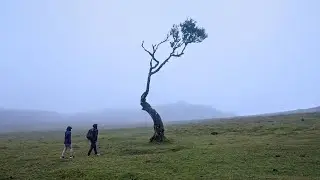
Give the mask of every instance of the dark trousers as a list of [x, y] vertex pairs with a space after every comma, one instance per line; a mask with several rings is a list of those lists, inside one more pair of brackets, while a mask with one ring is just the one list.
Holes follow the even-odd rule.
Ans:
[[90, 148], [88, 152], [88, 157], [91, 153], [93, 149], [95, 151], [93, 152], [97, 155], [96, 141], [92, 141], [92, 140], [90, 141], [91, 145]]

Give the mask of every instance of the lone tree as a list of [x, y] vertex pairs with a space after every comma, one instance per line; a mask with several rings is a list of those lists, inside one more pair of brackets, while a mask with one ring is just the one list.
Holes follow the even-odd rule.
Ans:
[[[159, 72], [162, 68], [170, 59], [180, 57], [184, 54], [185, 49], [192, 43], [199, 43], [208, 37], [207, 33], [206, 33], [204, 28], [196, 27], [196, 21], [190, 18], [189, 18], [179, 25], [175, 24], [167, 35], [165, 39], [159, 43], [152, 46], [152, 50], [147, 50], [144, 46], [144, 40], [141, 45], [145, 52], [146, 52], [151, 56], [150, 65], [147, 81], [146, 89], [141, 96], [140, 105], [142, 106], [142, 110], [146, 111], [150, 115], [153, 120], [154, 124], [154, 133], [149, 142], [153, 142], [155, 140], [162, 143], [165, 138], [164, 133], [164, 128], [162, 120], [160, 116], [155, 109], [151, 107], [151, 106], [146, 100], [150, 87], [151, 76]], [[160, 62], [155, 56], [159, 46], [168, 42], [170, 43], [171, 51], [167, 58]]]

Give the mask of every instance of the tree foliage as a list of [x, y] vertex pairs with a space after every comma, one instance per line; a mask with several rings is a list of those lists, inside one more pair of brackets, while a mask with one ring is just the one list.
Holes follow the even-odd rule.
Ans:
[[[189, 44], [195, 43], [199, 43], [201, 42], [208, 37], [207, 32], [206, 34], [205, 29], [196, 25], [197, 23], [196, 21], [190, 18], [189, 18], [182, 23], [178, 24], [174, 24], [164, 40], [157, 44], [153, 45], [152, 46], [152, 51], [147, 50], [144, 46], [144, 40], [142, 43], [142, 47], [151, 57], [150, 66], [153, 71], [151, 71], [151, 75], [152, 75], [158, 72], [163, 66], [165, 64], [173, 57], [179, 57], [183, 55], [186, 48]], [[160, 45], [165, 44], [163, 43], [169, 42], [172, 50], [166, 59], [160, 64], [159, 60], [155, 57], [155, 53], [156, 53]]]

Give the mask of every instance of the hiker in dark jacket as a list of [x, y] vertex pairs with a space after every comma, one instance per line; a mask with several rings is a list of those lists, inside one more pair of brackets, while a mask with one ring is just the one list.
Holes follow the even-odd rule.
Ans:
[[68, 126], [65, 132], [64, 143], [64, 148], [62, 152], [61, 158], [62, 158], [66, 157], [64, 155], [67, 149], [71, 150], [70, 151], [70, 158], [73, 158], [74, 157], [73, 152], [71, 138], [71, 131], [72, 127]]
[[96, 155], [100, 155], [97, 151], [97, 147], [98, 131], [97, 124], [94, 124], [92, 129], [89, 130], [87, 136], [87, 137], [90, 142], [90, 148], [88, 152], [88, 156], [90, 156], [90, 155], [93, 149], [95, 154]]

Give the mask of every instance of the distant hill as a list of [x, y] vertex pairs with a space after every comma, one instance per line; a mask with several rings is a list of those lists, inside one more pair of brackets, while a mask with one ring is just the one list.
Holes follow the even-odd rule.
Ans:
[[31, 110], [26, 110], [6, 109], [0, 109], [0, 132], [20, 131], [21, 130], [35, 130], [44, 128], [49, 127], [53, 127], [57, 124], [64, 122], [65, 118], [61, 114], [54, 112], [47, 111]]
[[303, 109], [299, 109], [288, 111], [278, 112], [274, 113], [262, 114], [263, 115], [282, 115], [297, 114], [311, 113], [315, 113], [320, 112], [320, 106], [318, 106], [316, 107], [309, 108]]
[[185, 102], [181, 101], [178, 102], [173, 104], [171, 104], [163, 105], [155, 107], [159, 113], [163, 116], [163, 118], [169, 121], [190, 120], [204, 119], [213, 118], [223, 118], [237, 116], [233, 113], [223, 112], [212, 107], [207, 105], [201, 105], [189, 104]]
[[[92, 123], [99, 123], [101, 127], [107, 128], [126, 127], [146, 125], [152, 125], [152, 121], [148, 114], [140, 108], [136, 109], [107, 109], [95, 112], [85, 112], [70, 114], [65, 114], [47, 111], [28, 110], [2, 109], [0, 111], [0, 132], [20, 131], [39, 130], [43, 130], [64, 129], [66, 125], [71, 125], [75, 128], [91, 127]], [[175, 121], [192, 120], [205, 119], [229, 117], [235, 116], [234, 114], [223, 112], [209, 106], [189, 104], [183, 101], [175, 103], [156, 106], [154, 107], [159, 113], [165, 123]]]
[[320, 106], [311, 108], [303, 109], [299, 109], [292, 111], [282, 112], [285, 113], [291, 113], [289, 114], [298, 113], [309, 113], [320, 112]]

